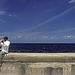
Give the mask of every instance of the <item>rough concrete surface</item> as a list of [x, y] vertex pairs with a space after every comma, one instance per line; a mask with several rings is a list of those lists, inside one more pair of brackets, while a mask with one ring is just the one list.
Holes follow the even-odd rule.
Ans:
[[4, 58], [3, 63], [1, 69], [0, 75], [75, 75], [75, 53], [10, 53], [5, 57]]
[[75, 53], [10, 53], [4, 58], [5, 60], [14, 61], [12, 60], [16, 61], [29, 62], [75, 62]]

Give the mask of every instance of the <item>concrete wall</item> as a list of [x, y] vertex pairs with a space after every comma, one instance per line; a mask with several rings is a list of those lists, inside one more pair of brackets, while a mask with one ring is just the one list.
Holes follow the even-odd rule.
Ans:
[[7, 55], [4, 59], [4, 61], [2, 65], [0, 75], [75, 75], [75, 54], [73, 53], [9, 53], [8, 56]]

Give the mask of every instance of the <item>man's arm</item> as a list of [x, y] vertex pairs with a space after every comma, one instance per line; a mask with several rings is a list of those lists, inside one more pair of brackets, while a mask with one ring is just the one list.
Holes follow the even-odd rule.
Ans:
[[10, 44], [10, 42], [4, 42], [3, 45], [5, 46], [9, 46]]
[[0, 39], [0, 44], [2, 40], [3, 39]]
[[0, 46], [2, 46], [4, 42], [1, 38], [0, 41]]

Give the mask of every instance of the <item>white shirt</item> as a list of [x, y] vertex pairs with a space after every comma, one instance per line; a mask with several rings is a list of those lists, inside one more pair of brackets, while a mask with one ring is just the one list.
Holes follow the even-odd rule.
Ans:
[[9, 45], [10, 45], [10, 41], [6, 40], [8, 41], [5, 41], [3, 44], [1, 41], [1, 47], [2, 45], [1, 50], [3, 51], [7, 53], [8, 53]]

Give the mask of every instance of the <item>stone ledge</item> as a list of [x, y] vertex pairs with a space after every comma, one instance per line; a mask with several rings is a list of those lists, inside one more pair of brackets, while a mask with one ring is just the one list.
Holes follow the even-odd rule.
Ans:
[[12, 62], [10, 61], [15, 62], [33, 62], [31, 63], [38, 62], [60, 62], [67, 63], [71, 63], [75, 62], [75, 53], [9, 53], [5, 58], [4, 56], [4, 61], [8, 61]]

